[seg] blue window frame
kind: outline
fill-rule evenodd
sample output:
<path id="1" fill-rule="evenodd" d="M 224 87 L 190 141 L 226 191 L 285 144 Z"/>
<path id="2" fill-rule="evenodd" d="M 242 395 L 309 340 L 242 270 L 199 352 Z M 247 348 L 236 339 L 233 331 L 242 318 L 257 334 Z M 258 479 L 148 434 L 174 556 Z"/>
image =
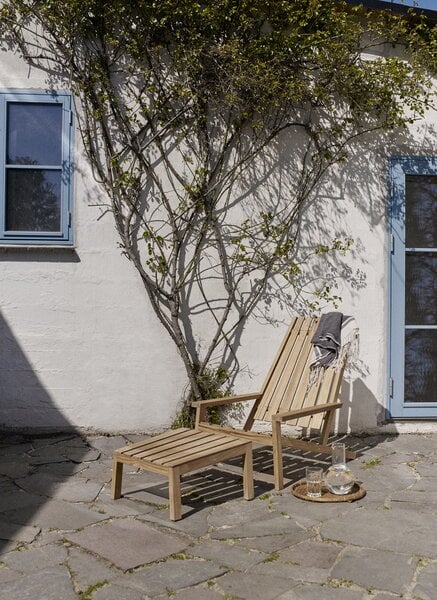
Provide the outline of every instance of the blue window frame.
<path id="1" fill-rule="evenodd" d="M 390 399 L 389 416 L 393 418 L 437 418 L 437 158 L 413 157 L 392 157 L 389 167 L 390 197 L 390 228 L 391 242 L 390 265 L 390 368 L 389 393 Z"/>
<path id="2" fill-rule="evenodd" d="M 0 93 L 0 245 L 73 245 L 72 229 L 72 104 L 71 95 L 67 93 L 9 91 Z"/>

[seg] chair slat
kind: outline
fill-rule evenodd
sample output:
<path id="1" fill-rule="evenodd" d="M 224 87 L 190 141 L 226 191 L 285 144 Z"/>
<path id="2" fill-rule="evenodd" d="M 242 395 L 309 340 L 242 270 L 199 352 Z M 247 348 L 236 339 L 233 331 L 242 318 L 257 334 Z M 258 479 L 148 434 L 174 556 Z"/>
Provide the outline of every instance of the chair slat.
<path id="1" fill-rule="evenodd" d="M 285 342 L 281 347 L 281 351 L 266 381 L 263 391 L 263 395 L 255 416 L 255 420 L 270 421 L 272 416 L 278 412 L 300 407 L 298 403 L 303 401 L 309 373 L 309 364 L 312 348 L 310 341 L 318 323 L 318 319 L 298 317 L 293 324 L 286 336 Z"/>

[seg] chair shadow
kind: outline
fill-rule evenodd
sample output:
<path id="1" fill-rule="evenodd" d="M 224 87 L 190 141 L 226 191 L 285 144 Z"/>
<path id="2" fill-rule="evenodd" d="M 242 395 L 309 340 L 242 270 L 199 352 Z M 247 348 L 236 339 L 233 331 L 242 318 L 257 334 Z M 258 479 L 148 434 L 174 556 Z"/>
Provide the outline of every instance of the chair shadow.
<path id="1" fill-rule="evenodd" d="M 181 498 L 185 517 L 205 509 L 243 498 L 242 465 L 242 457 L 237 457 L 220 463 L 216 466 L 203 469 L 194 473 L 183 475 L 181 482 Z M 284 478 L 284 490 L 288 489 L 296 482 L 303 478 L 305 474 L 305 467 L 316 464 L 326 469 L 331 465 L 330 455 L 286 448 L 283 452 Z M 155 505 L 160 508 L 168 508 L 168 480 L 164 478 L 160 481 L 136 485 L 134 475 L 123 491 L 123 497 L 133 500 L 142 501 Z M 255 498 L 272 491 L 273 485 L 273 458 L 271 446 L 255 446 L 253 450 L 254 485 Z M 357 458 L 367 450 L 381 441 L 381 437 L 370 439 L 370 443 L 364 438 L 349 436 L 334 436 L 328 441 L 343 441 L 348 448 L 357 452 Z M 188 506 L 192 510 L 185 510 Z"/>
<path id="2" fill-rule="evenodd" d="M 220 467 L 210 467 L 185 475 L 181 479 L 181 501 L 184 508 L 191 507 L 190 511 L 184 511 L 184 517 L 209 507 L 220 505 L 230 501 L 243 499 L 242 459 L 238 458 L 232 461 L 232 466 L 237 472 L 227 470 L 227 463 L 220 463 Z M 161 482 L 154 482 L 153 484 L 124 490 L 123 497 L 133 500 L 144 500 L 146 494 L 146 501 L 161 507 L 168 505 L 168 482 L 166 478 Z M 267 483 L 254 479 L 254 492 L 256 497 L 268 491 L 270 487 Z"/>
<path id="3" fill-rule="evenodd" d="M 297 482 L 305 477 L 305 468 L 309 466 L 319 466 L 326 470 L 331 464 L 331 457 L 327 454 L 296 449 L 288 447 L 283 449 L 282 455 L 283 461 L 284 489 L 287 489 Z M 274 484 L 273 459 L 273 454 L 271 446 L 254 447 L 253 454 L 253 466 L 255 479 L 260 478 L 264 481 L 271 491 Z M 328 444 L 330 445 L 335 442 L 341 442 L 345 443 L 347 449 L 356 452 L 356 460 L 371 448 L 376 446 L 387 438 L 393 438 L 393 435 L 385 436 L 369 436 L 363 437 L 351 435 L 332 435 L 329 439 Z M 225 463 L 234 468 L 238 465 L 234 458 Z M 318 437 L 308 438 L 309 441 L 318 442 Z"/>

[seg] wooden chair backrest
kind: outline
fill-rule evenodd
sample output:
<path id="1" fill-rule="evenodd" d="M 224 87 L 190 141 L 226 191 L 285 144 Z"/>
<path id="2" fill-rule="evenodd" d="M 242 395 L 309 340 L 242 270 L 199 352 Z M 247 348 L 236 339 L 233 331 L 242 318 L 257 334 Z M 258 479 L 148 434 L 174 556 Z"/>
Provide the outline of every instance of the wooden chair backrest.
<path id="1" fill-rule="evenodd" d="M 320 369 L 316 381 L 308 388 L 310 373 L 310 364 L 313 348 L 311 341 L 320 319 L 308 317 L 295 317 L 292 321 L 265 381 L 261 391 L 262 395 L 254 415 L 254 420 L 270 421 L 273 415 L 282 412 L 314 406 L 325 403 L 337 401 L 345 364 Z M 299 418 L 288 423 L 305 427 L 320 428 L 324 413 Z"/>

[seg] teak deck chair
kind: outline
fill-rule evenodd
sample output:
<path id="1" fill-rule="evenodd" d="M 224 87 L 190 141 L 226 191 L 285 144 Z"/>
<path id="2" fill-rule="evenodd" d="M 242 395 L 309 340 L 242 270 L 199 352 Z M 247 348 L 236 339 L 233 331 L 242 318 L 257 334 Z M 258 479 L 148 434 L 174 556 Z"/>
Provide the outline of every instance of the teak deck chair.
<path id="1" fill-rule="evenodd" d="M 244 394 L 231 397 L 198 401 L 192 403 L 196 410 L 196 428 L 203 430 L 214 430 L 249 439 L 259 444 L 273 446 L 274 481 L 275 489 L 279 490 L 283 488 L 282 447 L 292 447 L 319 453 L 331 454 L 332 450 L 327 444 L 335 413 L 342 405 L 338 398 L 347 358 L 347 352 L 343 352 L 336 365 L 319 369 L 315 379 L 309 387 L 310 367 L 313 348 L 311 340 L 317 328 L 319 318 L 295 317 L 292 321 L 260 392 Z M 208 407 L 240 402 L 249 400 L 256 400 L 242 430 L 208 423 Z M 291 438 L 281 435 L 281 423 L 286 423 L 320 430 L 319 442 Z M 271 422 L 272 434 L 251 431 L 255 421 Z M 356 452 L 346 451 L 347 458 L 355 458 Z"/>

